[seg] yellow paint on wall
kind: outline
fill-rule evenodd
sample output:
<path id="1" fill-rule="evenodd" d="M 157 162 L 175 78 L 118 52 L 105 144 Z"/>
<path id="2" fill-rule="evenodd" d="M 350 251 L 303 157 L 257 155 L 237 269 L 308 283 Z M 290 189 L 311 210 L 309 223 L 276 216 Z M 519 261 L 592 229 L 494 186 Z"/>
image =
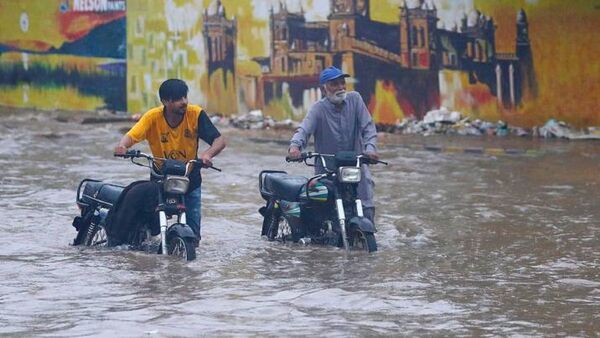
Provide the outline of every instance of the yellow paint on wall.
<path id="1" fill-rule="evenodd" d="M 54 47 L 58 48 L 65 40 L 59 31 L 59 24 L 55 17 L 58 11 L 60 0 L 44 0 L 43 7 L 39 1 L 3 0 L 0 3 L 0 22 L 2 22 L 2 29 L 0 29 L 0 42 L 35 40 L 43 41 Z"/>
<path id="2" fill-rule="evenodd" d="M 35 108 L 47 110 L 55 109 L 66 110 L 93 111 L 104 105 L 103 99 L 99 97 L 84 95 L 75 88 L 71 87 L 40 87 L 30 86 L 25 84 L 17 87 L 8 87 L 0 86 L 0 101 L 4 106 L 22 108 Z"/>
<path id="3" fill-rule="evenodd" d="M 85 57 L 72 55 L 54 54 L 39 54 L 15 52 L 0 53 L 0 64 L 5 64 L 14 63 L 24 65 L 26 62 L 29 66 L 35 64 L 40 64 L 50 69 L 59 67 L 68 70 L 77 70 L 83 72 L 98 72 L 98 65 L 114 62 L 116 60 L 109 58 Z"/>
<path id="4" fill-rule="evenodd" d="M 105 102 L 102 97 L 87 95 L 80 92 L 77 88 L 46 85 L 46 86 L 22 83 L 11 86 L 2 86 L 0 93 L 0 103 L 5 106 L 26 108 L 53 109 L 92 111 L 104 106 Z M 31 67 L 40 65 L 48 70 L 57 69 L 62 69 L 66 71 L 74 71 L 94 73 L 99 72 L 98 65 L 114 61 L 108 58 L 97 58 L 68 55 L 22 53 L 16 52 L 0 53 L 0 62 L 3 66 L 14 65 L 18 67 Z"/>
<path id="5" fill-rule="evenodd" d="M 600 21 L 598 17 L 598 2 L 578 0 L 573 1 L 549 0 L 528 1 L 522 0 L 502 0 L 493 2 L 480 0 L 474 4 L 487 14 L 493 16 L 498 28 L 496 32 L 498 51 L 515 51 L 514 39 L 516 30 L 515 26 L 517 11 L 522 7 L 526 12 L 529 24 L 529 35 L 532 47 L 533 59 L 539 92 L 537 98 L 527 97 L 520 108 L 515 112 L 504 113 L 505 119 L 516 124 L 530 126 L 543 124 L 550 118 L 562 120 L 579 127 L 594 125 L 600 125 L 600 90 L 600 57 Z"/>
<path id="6" fill-rule="evenodd" d="M 404 119 L 405 115 L 396 98 L 397 93 L 393 85 L 390 85 L 378 80 L 375 86 L 374 95 L 368 107 L 373 117 L 373 119 L 379 123 L 393 125 Z"/>

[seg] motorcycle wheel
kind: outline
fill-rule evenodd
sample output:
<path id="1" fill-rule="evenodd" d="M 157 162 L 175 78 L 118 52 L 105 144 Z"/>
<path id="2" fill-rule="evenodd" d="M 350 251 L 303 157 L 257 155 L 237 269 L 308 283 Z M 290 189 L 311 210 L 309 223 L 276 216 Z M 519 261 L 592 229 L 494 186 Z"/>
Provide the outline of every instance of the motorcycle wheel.
<path id="1" fill-rule="evenodd" d="M 86 240 L 88 230 L 90 226 L 90 224 L 88 224 L 84 226 L 82 225 L 73 241 L 72 245 L 75 246 L 85 244 L 85 238 Z"/>
<path id="2" fill-rule="evenodd" d="M 275 209 L 264 217 L 263 224 L 263 229 L 266 229 L 266 236 L 269 241 L 274 241 L 277 237 L 279 230 L 279 223 L 280 213 L 279 209 Z"/>
<path id="3" fill-rule="evenodd" d="M 108 246 L 108 238 L 106 230 L 104 226 L 98 224 L 90 223 L 88 227 L 85 229 L 86 233 L 85 234 L 85 238 L 83 243 L 85 246 L 89 246 L 104 247 Z"/>
<path id="4" fill-rule="evenodd" d="M 183 238 L 179 236 L 175 235 L 170 238 L 167 244 L 167 251 L 168 255 L 175 256 L 184 260 L 190 261 L 195 260 L 196 256 L 195 246 L 193 240 L 190 238 Z"/>
<path id="5" fill-rule="evenodd" d="M 369 252 L 369 253 L 377 251 L 377 244 L 373 233 L 365 232 L 358 230 L 352 235 L 350 244 L 353 248 Z"/>

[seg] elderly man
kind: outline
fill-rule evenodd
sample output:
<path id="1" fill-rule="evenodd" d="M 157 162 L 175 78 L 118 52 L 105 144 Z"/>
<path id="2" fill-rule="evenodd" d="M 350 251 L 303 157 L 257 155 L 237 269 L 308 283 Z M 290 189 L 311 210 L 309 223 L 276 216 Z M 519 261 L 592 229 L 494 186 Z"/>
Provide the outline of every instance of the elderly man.
<path id="1" fill-rule="evenodd" d="M 319 83 L 323 98 L 314 104 L 291 139 L 287 155 L 291 158 L 300 158 L 301 151 L 306 148 L 310 137 L 314 135 L 315 152 L 333 154 L 339 151 L 353 151 L 357 153 L 362 153 L 375 160 L 379 158 L 377 151 L 377 132 L 370 114 L 360 94 L 354 91 L 347 92 L 345 78 L 350 76 L 335 67 L 328 67 L 320 73 Z M 374 223 L 375 208 L 373 201 L 374 182 L 367 166 L 363 164 L 362 171 L 363 178 L 358 187 L 358 195 L 362 202 L 364 210 L 364 215 Z M 315 167 L 316 173 L 321 173 L 324 168 Z"/>

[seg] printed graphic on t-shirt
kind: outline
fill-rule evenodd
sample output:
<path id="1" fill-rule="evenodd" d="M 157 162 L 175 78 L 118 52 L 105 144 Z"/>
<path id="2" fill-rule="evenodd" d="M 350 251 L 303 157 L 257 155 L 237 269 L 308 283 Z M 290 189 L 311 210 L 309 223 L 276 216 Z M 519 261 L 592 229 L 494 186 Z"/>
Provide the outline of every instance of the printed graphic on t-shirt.
<path id="1" fill-rule="evenodd" d="M 160 139 L 161 143 L 168 143 L 168 138 L 169 134 L 168 132 L 166 133 L 161 133 Z"/>
<path id="2" fill-rule="evenodd" d="M 165 158 L 170 159 L 179 160 L 183 160 L 187 159 L 185 150 L 171 150 L 169 153 L 165 152 Z"/>

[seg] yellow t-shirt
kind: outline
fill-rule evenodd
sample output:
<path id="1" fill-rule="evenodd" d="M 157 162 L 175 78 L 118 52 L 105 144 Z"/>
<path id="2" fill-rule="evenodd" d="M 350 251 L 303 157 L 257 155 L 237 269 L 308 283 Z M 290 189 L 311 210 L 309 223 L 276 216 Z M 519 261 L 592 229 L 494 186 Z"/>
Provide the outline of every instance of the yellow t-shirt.
<path id="1" fill-rule="evenodd" d="M 154 157 L 158 157 L 186 161 L 191 160 L 196 158 L 198 149 L 198 127 L 199 116 L 202 111 L 201 106 L 188 104 L 186 112 L 182 121 L 178 126 L 174 128 L 169 125 L 163 115 L 163 106 L 154 108 L 145 113 L 142 117 L 131 129 L 127 134 L 137 143 L 144 140 L 148 141 L 151 151 Z"/>

